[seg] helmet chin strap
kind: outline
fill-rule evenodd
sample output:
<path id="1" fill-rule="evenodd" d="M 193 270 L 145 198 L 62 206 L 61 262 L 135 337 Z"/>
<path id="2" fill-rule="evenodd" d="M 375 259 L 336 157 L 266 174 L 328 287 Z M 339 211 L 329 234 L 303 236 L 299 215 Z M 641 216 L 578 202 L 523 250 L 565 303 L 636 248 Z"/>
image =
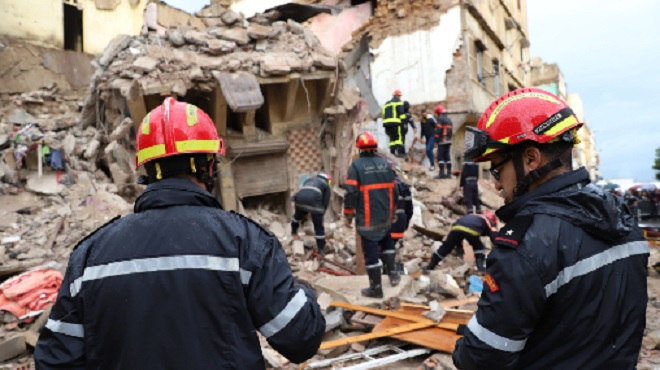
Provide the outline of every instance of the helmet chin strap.
<path id="1" fill-rule="evenodd" d="M 516 173 L 516 179 L 522 179 L 518 181 L 513 191 L 514 198 L 521 196 L 528 192 L 529 186 L 547 174 L 554 170 L 563 166 L 563 162 L 561 158 L 558 158 L 537 169 L 531 171 L 525 175 L 524 163 L 523 162 L 522 155 L 518 155 L 513 157 L 514 166 Z"/>

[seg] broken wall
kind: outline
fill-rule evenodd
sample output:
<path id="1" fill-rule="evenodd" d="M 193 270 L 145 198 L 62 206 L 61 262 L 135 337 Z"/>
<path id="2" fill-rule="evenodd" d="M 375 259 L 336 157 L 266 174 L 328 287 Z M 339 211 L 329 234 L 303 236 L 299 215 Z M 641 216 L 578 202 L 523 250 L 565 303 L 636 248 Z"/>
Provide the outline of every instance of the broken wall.
<path id="1" fill-rule="evenodd" d="M 0 0 L 0 7 L 3 11 L 3 19 L 0 23 L 0 35 L 29 41 L 36 44 L 58 48 L 64 48 L 64 6 L 73 2 L 34 0 L 24 0 L 18 1 Z M 136 35 L 140 33 L 143 22 L 143 12 L 148 1 L 108 0 L 77 0 L 77 8 L 82 10 L 82 38 L 83 46 L 82 51 L 93 54 L 99 54 L 114 36 L 121 34 Z"/>
<path id="2" fill-rule="evenodd" d="M 377 101 L 382 104 L 390 99 L 394 90 L 399 88 L 403 93 L 403 99 L 414 105 L 429 102 L 445 101 L 447 94 L 445 83 L 445 75 L 452 65 L 454 52 L 459 44 L 461 30 L 460 7 L 454 6 L 441 16 L 438 24 L 428 30 L 419 30 L 408 34 L 386 37 L 379 46 L 371 50 L 375 57 L 370 68 L 373 78 L 372 88 Z"/>

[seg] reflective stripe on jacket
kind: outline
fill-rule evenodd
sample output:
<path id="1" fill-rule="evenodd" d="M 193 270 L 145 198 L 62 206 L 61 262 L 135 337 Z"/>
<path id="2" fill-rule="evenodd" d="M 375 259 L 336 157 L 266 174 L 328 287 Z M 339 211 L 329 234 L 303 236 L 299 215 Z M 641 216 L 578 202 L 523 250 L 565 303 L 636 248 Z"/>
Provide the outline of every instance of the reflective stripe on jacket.
<path id="1" fill-rule="evenodd" d="M 400 99 L 394 97 L 382 107 L 382 117 L 384 126 L 397 125 L 402 123 L 402 120 L 406 118 L 404 110 L 403 103 Z"/>
<path id="2" fill-rule="evenodd" d="M 346 192 L 344 199 L 344 214 L 348 217 L 356 217 L 356 226 L 358 234 L 370 240 L 380 240 L 389 230 L 395 213 L 398 196 L 394 173 L 389 163 L 385 160 L 368 151 L 363 151 L 357 159 L 353 161 L 349 169 L 348 177 L 345 184 Z"/>
<path id="3" fill-rule="evenodd" d="M 37 368 L 162 369 L 265 368 L 257 330 L 266 338 L 271 346 L 293 362 L 301 363 L 315 354 L 325 331 L 325 322 L 312 291 L 295 283 L 283 249 L 275 236 L 252 221 L 240 215 L 223 211 L 213 196 L 187 179 L 166 179 L 150 185 L 136 201 L 134 213 L 100 228 L 81 242 L 72 253 L 62 286 L 46 327 L 41 334 L 34 355 Z"/>
<path id="4" fill-rule="evenodd" d="M 497 214 L 506 224 L 497 235 L 495 247 L 488 256 L 484 288 L 476 313 L 467 326 L 464 337 L 458 340 L 453 356 L 456 368 L 463 369 L 635 369 L 645 327 L 647 296 L 647 268 L 649 249 L 631 213 L 618 197 L 606 194 L 599 188 L 589 183 L 589 173 L 583 168 L 553 178 L 498 210 Z"/>

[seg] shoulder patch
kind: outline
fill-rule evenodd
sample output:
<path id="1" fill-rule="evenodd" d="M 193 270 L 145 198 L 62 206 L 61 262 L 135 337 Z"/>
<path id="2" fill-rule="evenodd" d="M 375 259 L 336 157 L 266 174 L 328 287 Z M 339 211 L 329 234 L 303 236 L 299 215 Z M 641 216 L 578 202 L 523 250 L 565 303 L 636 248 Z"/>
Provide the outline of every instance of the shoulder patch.
<path id="1" fill-rule="evenodd" d="M 491 292 L 492 293 L 494 293 L 500 290 L 499 286 L 489 273 L 486 273 L 483 279 L 484 283 L 487 285 Z"/>
<path id="2" fill-rule="evenodd" d="M 525 235 L 527 230 L 533 221 L 533 215 L 526 215 L 524 216 L 517 216 L 503 227 L 500 230 L 498 234 L 495 238 L 495 245 L 512 248 L 516 248 Z"/>
<path id="3" fill-rule="evenodd" d="M 115 217 L 111 219 L 111 220 L 99 227 L 95 230 L 86 236 L 81 240 L 74 246 L 73 250 L 75 250 L 84 242 L 93 236 L 101 230 L 113 223 L 121 218 L 121 216 L 115 216 Z"/>
<path id="4" fill-rule="evenodd" d="M 275 237 L 274 233 L 273 233 L 269 230 L 257 222 L 251 219 L 246 216 L 236 212 L 230 209 L 229 213 L 236 215 L 254 225 L 265 232 L 268 236 Z"/>

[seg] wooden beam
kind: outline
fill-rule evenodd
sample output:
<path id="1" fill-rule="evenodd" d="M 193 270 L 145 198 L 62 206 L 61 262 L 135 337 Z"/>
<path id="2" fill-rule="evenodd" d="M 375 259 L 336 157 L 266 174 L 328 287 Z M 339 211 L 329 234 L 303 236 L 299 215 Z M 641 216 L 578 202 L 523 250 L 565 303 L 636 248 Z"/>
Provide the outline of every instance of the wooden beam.
<path id="1" fill-rule="evenodd" d="M 322 342 L 319 349 L 323 350 L 343 345 L 375 339 L 394 335 L 431 327 L 435 325 L 432 321 L 431 323 L 417 323 L 384 330 L 378 332 L 360 335 L 324 342 Z M 458 325 L 456 324 L 446 324 L 449 325 Z"/>
<path id="2" fill-rule="evenodd" d="M 127 98 L 127 104 L 130 114 L 131 118 L 133 121 L 135 130 L 137 131 L 139 125 L 142 121 L 144 117 L 147 113 L 146 110 L 146 106 L 144 101 L 144 97 L 140 95 L 135 99 L 131 100 Z"/>
<path id="3" fill-rule="evenodd" d="M 236 211 L 238 208 L 234 178 L 233 177 L 232 162 L 224 164 L 220 163 L 220 170 L 217 176 L 221 186 L 221 200 L 224 210 L 229 211 L 231 210 Z"/>
<path id="4" fill-rule="evenodd" d="M 293 79 L 289 81 L 286 87 L 285 99 L 286 99 L 284 103 L 285 105 L 284 113 L 283 117 L 283 121 L 287 122 L 292 120 L 295 106 L 296 106 L 296 98 L 298 90 L 300 83 L 300 79 Z"/>
<path id="5" fill-rule="evenodd" d="M 334 92 L 334 81 L 330 79 L 323 79 L 317 81 L 317 97 L 318 105 L 316 114 L 322 114 L 325 108 L 329 107 L 332 103 L 334 99 L 333 90 Z"/>
<path id="6" fill-rule="evenodd" d="M 336 301 L 331 301 L 330 306 L 343 308 L 351 310 L 364 312 L 387 317 L 393 317 L 401 319 L 415 322 L 420 323 L 430 323 L 435 324 L 435 322 L 425 317 L 406 314 L 401 312 L 377 309 L 371 307 L 355 305 L 348 303 Z"/>
<path id="7" fill-rule="evenodd" d="M 227 104 L 224 95 L 223 95 L 219 86 L 216 86 L 213 93 L 213 100 L 214 104 L 212 109 L 214 113 L 212 113 L 216 128 L 220 137 L 226 137 L 227 133 Z"/>
<path id="8" fill-rule="evenodd" d="M 252 110 L 246 112 L 239 115 L 241 123 L 242 131 L 246 141 L 251 142 L 256 142 L 257 138 L 257 132 L 255 120 L 255 116 L 256 110 Z"/>

